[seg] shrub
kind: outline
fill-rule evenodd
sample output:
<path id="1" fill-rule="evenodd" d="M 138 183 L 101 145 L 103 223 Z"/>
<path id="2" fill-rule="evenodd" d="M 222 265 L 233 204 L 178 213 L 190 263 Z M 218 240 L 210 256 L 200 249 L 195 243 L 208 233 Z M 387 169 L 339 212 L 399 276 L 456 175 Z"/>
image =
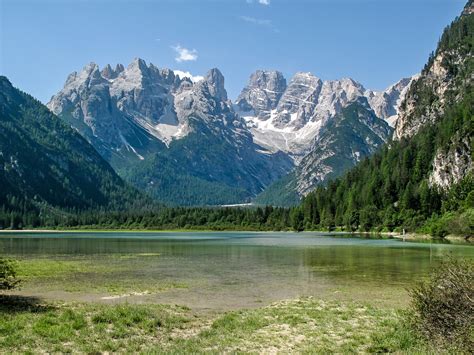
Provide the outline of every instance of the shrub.
<path id="1" fill-rule="evenodd" d="M 423 337 L 434 345 L 453 351 L 473 353 L 474 349 L 474 271 L 474 263 L 470 260 L 457 261 L 451 258 L 441 263 L 440 267 L 433 271 L 428 281 L 421 282 L 410 290 L 413 312 L 413 324 Z"/>
<path id="2" fill-rule="evenodd" d="M 14 261 L 8 259 L 0 258 L 0 290 L 7 290 L 15 288 L 19 285 L 20 281 L 17 277 L 16 265 L 15 265 Z"/>

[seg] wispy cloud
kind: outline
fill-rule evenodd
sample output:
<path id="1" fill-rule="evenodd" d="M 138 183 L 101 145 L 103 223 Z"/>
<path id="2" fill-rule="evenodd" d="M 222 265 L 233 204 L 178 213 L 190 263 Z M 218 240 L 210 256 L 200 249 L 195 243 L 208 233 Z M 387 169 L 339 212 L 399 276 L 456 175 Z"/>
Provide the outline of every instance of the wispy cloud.
<path id="1" fill-rule="evenodd" d="M 178 62 L 191 61 L 196 61 L 198 57 L 198 53 L 196 49 L 189 49 L 185 48 L 178 44 L 174 46 L 170 47 L 177 53 L 178 56 L 174 59 Z"/>
<path id="2" fill-rule="evenodd" d="M 260 26 L 266 27 L 276 33 L 280 32 L 273 24 L 271 20 L 266 19 L 262 19 L 249 16 L 239 16 L 239 19 L 248 23 L 249 23 Z"/>
<path id="3" fill-rule="evenodd" d="M 247 3 L 252 3 L 256 2 L 262 5 L 266 5 L 264 6 L 270 5 L 270 0 L 247 0 Z"/>
<path id="4" fill-rule="evenodd" d="M 240 16 L 240 19 L 246 22 L 262 26 L 272 26 L 272 22 L 270 20 L 266 19 L 260 19 L 248 16 Z"/>

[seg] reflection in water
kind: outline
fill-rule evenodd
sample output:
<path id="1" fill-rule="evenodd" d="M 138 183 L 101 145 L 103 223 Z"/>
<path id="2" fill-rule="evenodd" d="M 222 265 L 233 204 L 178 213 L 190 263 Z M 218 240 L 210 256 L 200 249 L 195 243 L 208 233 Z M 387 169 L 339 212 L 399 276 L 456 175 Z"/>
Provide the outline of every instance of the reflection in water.
<path id="1" fill-rule="evenodd" d="M 147 301 L 179 303 L 205 308 L 237 308 L 280 299 L 311 295 L 318 296 L 341 294 L 354 298 L 377 297 L 387 299 L 396 299 L 412 281 L 424 276 L 444 255 L 451 254 L 457 257 L 474 257 L 474 248 L 469 246 L 420 243 L 404 243 L 400 241 L 339 237 L 316 233 L 118 233 L 0 234 L 0 253 L 23 258 L 45 258 L 67 260 L 86 259 L 98 264 L 104 263 L 104 256 L 134 254 L 136 258 L 107 260 L 109 267 L 118 269 L 113 277 L 176 282 L 186 284 L 187 289 L 176 289 L 149 296 Z M 142 255 L 158 253 L 160 257 L 147 257 Z"/>

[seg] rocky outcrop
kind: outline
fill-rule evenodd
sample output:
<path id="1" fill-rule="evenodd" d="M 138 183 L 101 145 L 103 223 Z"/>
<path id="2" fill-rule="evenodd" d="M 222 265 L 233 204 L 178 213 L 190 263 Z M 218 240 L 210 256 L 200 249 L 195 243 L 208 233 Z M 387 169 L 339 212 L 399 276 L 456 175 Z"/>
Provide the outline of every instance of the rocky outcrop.
<path id="1" fill-rule="evenodd" d="M 409 91 L 401 107 L 398 119 L 395 128 L 394 139 L 400 139 L 403 137 L 410 137 L 417 133 L 421 127 L 429 123 L 433 123 L 443 114 L 446 100 L 446 92 L 453 85 L 453 81 L 443 64 L 443 55 L 441 54 L 434 58 L 433 62 L 426 72 L 422 73 L 414 83 L 411 91 Z M 425 105 L 419 103 L 420 92 L 425 92 L 427 96 L 426 100 L 431 102 Z"/>
<path id="2" fill-rule="evenodd" d="M 472 137 L 462 137 L 457 136 L 452 141 L 448 149 L 439 149 L 435 156 L 432 164 L 433 170 L 429 177 L 430 186 L 437 186 L 445 190 L 454 184 L 458 183 L 469 174 L 474 173 L 474 167 L 472 161 L 471 141 Z"/>

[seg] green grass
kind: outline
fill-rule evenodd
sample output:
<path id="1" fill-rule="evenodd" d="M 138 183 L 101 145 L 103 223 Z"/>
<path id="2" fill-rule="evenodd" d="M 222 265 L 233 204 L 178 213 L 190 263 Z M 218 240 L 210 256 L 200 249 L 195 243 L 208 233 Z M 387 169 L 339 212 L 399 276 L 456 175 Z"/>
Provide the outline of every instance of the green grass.
<path id="1" fill-rule="evenodd" d="M 394 311 L 376 309 L 367 305 L 352 303 L 327 302 L 310 298 L 279 302 L 259 309 L 228 313 L 218 318 L 194 336 L 176 340 L 170 347 L 170 351 L 191 353 L 202 352 L 238 352 L 250 353 L 272 352 L 321 353 L 348 352 L 355 353 L 380 350 L 387 351 L 409 350 L 419 348 L 419 343 L 412 333 L 398 334 L 405 330 L 399 325 L 401 321 L 400 315 Z M 390 334 L 390 338 L 384 335 Z"/>
<path id="2" fill-rule="evenodd" d="M 170 335 L 171 330 L 183 327 L 188 321 L 185 308 L 154 305 L 115 305 L 71 304 L 46 304 L 36 303 L 34 299 L 27 299 L 1 298 L 0 309 L 0 353 L 77 352 L 85 353 L 108 352 L 136 352 L 144 349 L 152 344 L 159 349 L 161 342 Z"/>
<path id="3" fill-rule="evenodd" d="M 0 297 L 0 353 L 75 352 L 87 352 L 198 353 L 244 352 L 259 353 L 264 352 L 331 353 L 388 352 L 425 353 L 430 351 L 403 321 L 403 315 L 392 310 L 380 310 L 364 304 L 354 303 L 327 302 L 310 298 L 278 302 L 262 308 L 224 313 L 214 318 L 208 315 L 196 315 L 186 308 L 175 306 L 149 305 L 101 305 L 87 303 L 43 304 L 35 299 Z"/>

